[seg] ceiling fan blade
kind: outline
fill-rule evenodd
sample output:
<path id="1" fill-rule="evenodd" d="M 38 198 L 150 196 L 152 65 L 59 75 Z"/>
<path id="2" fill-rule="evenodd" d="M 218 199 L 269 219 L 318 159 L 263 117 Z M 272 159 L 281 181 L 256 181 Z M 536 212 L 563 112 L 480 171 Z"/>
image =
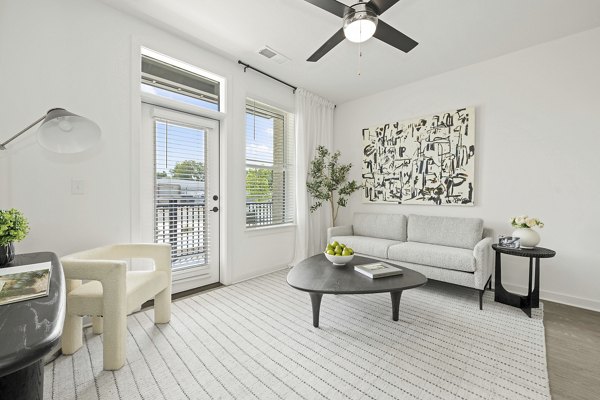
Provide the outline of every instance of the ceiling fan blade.
<path id="1" fill-rule="evenodd" d="M 394 47 L 407 53 L 415 47 L 419 43 L 382 21 L 379 19 L 377 26 L 374 36 L 380 40 Z"/>
<path id="2" fill-rule="evenodd" d="M 343 18 L 345 14 L 350 8 L 343 4 L 335 0 L 304 0 L 310 3 L 339 17 Z"/>
<path id="3" fill-rule="evenodd" d="M 316 62 L 337 45 L 345 39 L 345 34 L 344 36 L 343 28 L 341 28 L 313 54 L 306 61 L 312 62 Z"/>
<path id="4" fill-rule="evenodd" d="M 372 7 L 378 16 L 382 14 L 388 9 L 397 3 L 400 0 L 371 0 L 368 4 Z"/>

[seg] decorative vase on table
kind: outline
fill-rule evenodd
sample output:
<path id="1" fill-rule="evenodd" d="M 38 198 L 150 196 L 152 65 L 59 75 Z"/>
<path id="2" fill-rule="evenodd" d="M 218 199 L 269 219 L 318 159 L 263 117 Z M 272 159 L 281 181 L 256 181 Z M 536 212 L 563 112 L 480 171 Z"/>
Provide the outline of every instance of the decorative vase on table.
<path id="1" fill-rule="evenodd" d="M 531 249 L 538 245 L 540 241 L 540 235 L 534 230 L 530 228 L 519 228 L 514 230 L 512 234 L 513 237 L 520 237 L 520 247 L 526 249 Z"/>
<path id="2" fill-rule="evenodd" d="M 526 249 L 532 249 L 540 243 L 540 235 L 534 230 L 531 228 L 535 227 L 544 228 L 544 223 L 536 218 L 530 217 L 523 215 L 524 216 L 512 217 L 510 219 L 510 223 L 515 229 L 511 236 L 520 238 L 520 247 Z"/>
<path id="3" fill-rule="evenodd" d="M 7 266 L 8 264 L 14 260 L 15 253 L 14 244 L 12 243 L 7 244 L 9 245 L 4 245 L 0 246 L 0 268 Z"/>

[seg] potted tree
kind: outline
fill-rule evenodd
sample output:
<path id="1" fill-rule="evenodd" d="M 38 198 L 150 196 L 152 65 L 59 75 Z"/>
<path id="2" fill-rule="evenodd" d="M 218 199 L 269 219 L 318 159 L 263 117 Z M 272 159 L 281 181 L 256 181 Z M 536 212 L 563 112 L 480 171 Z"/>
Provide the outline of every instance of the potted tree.
<path id="1" fill-rule="evenodd" d="M 14 243 L 23 240 L 26 236 L 29 230 L 29 226 L 27 220 L 20 211 L 13 208 L 9 210 L 0 210 L 0 267 L 3 267 L 13 261 L 15 253 L 14 247 Z"/>
<path id="2" fill-rule="evenodd" d="M 338 151 L 332 154 L 323 146 L 317 146 L 315 158 L 311 161 L 307 186 L 309 194 L 315 199 L 315 203 L 309 208 L 312 213 L 328 202 L 331 210 L 332 223 L 335 227 L 335 222 L 338 214 L 339 208 L 346 206 L 350 195 L 362 187 L 354 180 L 348 182 L 348 175 L 353 164 L 343 164 L 339 163 L 340 152 Z"/>

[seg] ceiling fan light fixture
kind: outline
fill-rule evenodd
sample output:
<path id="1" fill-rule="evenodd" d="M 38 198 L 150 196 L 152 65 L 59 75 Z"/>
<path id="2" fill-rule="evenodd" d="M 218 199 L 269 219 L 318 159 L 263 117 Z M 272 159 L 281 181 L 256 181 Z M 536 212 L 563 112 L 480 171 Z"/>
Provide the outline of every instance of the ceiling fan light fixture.
<path id="1" fill-rule="evenodd" d="M 363 43 L 374 35 L 377 25 L 378 20 L 377 15 L 364 4 L 359 4 L 354 6 L 353 7 L 353 11 L 349 12 L 344 18 L 343 30 L 346 38 L 350 41 L 356 43 Z"/>

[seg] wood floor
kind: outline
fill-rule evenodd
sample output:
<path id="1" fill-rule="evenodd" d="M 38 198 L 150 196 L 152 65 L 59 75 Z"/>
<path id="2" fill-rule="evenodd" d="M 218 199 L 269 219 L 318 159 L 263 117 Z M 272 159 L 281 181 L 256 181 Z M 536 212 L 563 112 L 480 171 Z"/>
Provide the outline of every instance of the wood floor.
<path id="1" fill-rule="evenodd" d="M 551 394 L 553 400 L 600 400 L 600 313 L 551 302 L 544 300 L 544 321 L 546 337 L 548 369 Z"/>

